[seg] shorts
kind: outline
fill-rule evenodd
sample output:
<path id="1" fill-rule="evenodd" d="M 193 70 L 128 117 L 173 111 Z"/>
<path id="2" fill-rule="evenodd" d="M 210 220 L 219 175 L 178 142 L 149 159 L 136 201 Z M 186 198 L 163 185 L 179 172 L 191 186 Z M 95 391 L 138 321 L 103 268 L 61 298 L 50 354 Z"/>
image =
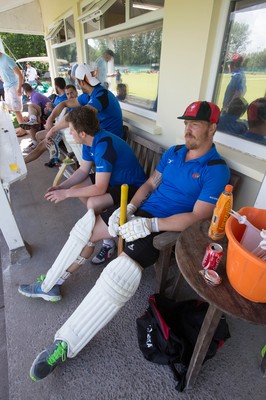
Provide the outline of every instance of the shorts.
<path id="1" fill-rule="evenodd" d="M 7 106 L 10 111 L 18 112 L 22 112 L 22 96 L 18 96 L 17 92 L 17 88 L 14 86 L 10 87 L 12 88 L 5 89 L 5 102 Z"/>
<path id="2" fill-rule="evenodd" d="M 155 263 L 159 256 L 159 251 L 153 245 L 153 238 L 162 232 L 156 232 L 152 233 L 144 238 L 138 239 L 132 242 L 124 242 L 124 247 L 123 251 L 131 258 L 140 264 L 144 268 L 151 266 Z M 107 226 L 109 218 L 117 207 L 113 206 L 101 214 L 101 217 Z M 154 217 L 149 213 L 145 211 L 141 210 L 137 210 L 135 214 L 136 216 L 140 216 L 148 218 Z"/>
<path id="3" fill-rule="evenodd" d="M 121 186 L 120 185 L 116 185 L 114 186 L 109 186 L 107 189 L 106 193 L 110 194 L 113 200 L 113 201 L 115 208 L 119 207 L 120 205 L 121 190 Z M 134 185 L 127 185 L 129 186 L 128 191 L 128 201 L 130 201 L 131 200 L 138 189 L 139 188 Z M 89 174 L 89 176 L 93 184 L 95 184 L 95 173 L 91 173 L 93 174 Z"/>

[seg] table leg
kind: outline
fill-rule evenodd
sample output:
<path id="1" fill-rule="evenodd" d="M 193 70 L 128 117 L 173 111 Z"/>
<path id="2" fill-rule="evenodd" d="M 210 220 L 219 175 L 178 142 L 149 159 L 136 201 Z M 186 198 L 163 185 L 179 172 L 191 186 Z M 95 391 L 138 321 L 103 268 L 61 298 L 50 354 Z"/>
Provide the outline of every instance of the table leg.
<path id="1" fill-rule="evenodd" d="M 201 367 L 214 334 L 220 320 L 222 313 L 220 310 L 213 305 L 210 304 L 197 339 L 193 354 L 186 375 L 186 389 L 192 388 L 196 380 Z"/>
<path id="2" fill-rule="evenodd" d="M 171 290 L 170 297 L 170 299 L 172 299 L 176 301 L 178 300 L 178 296 L 180 291 L 180 287 L 184 284 L 185 280 L 184 276 L 182 275 L 180 271 L 178 271 L 176 276 L 175 279 L 173 277 L 174 282 L 173 286 Z"/>

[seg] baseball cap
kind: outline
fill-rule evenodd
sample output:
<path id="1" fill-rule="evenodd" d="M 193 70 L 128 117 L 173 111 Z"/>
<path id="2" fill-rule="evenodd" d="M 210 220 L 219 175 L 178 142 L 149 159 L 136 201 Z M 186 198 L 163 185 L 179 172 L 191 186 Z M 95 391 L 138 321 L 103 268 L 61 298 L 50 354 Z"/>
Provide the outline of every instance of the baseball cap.
<path id="1" fill-rule="evenodd" d="M 239 54 L 234 54 L 236 55 L 232 55 L 234 56 L 228 60 L 228 63 L 234 63 L 240 65 L 242 64 L 243 60 L 243 56 L 242 56 Z"/>
<path id="2" fill-rule="evenodd" d="M 248 107 L 247 111 L 248 121 L 254 121 L 252 122 L 259 121 L 266 121 L 266 99 L 264 96 L 263 98 L 259 98 L 253 101 Z"/>
<path id="3" fill-rule="evenodd" d="M 99 84 L 101 82 L 94 76 L 96 72 L 94 68 L 89 65 L 85 63 L 80 65 L 76 68 L 75 75 L 75 77 L 80 80 L 83 80 L 91 86 L 95 86 Z"/>
<path id="4" fill-rule="evenodd" d="M 206 121 L 212 123 L 218 123 L 220 115 L 220 111 L 219 107 L 215 104 L 210 102 L 204 101 L 197 101 L 190 104 L 185 111 L 185 113 L 181 116 L 176 118 L 179 118 L 177 119 L 192 120 L 197 120 Z"/>

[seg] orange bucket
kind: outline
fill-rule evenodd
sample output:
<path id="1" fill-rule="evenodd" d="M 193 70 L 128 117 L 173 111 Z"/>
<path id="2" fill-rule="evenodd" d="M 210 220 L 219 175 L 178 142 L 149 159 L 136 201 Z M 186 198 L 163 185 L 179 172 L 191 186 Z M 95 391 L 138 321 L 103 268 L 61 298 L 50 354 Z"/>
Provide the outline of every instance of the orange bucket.
<path id="1" fill-rule="evenodd" d="M 226 223 L 225 229 L 228 240 L 228 248 L 226 266 L 226 270 L 229 281 L 233 288 L 241 295 L 247 299 L 256 302 L 266 303 L 266 262 L 253 254 L 240 244 L 243 235 L 248 227 L 244 224 L 239 224 L 238 220 L 231 216 Z M 258 209 L 250 207 L 243 207 L 237 212 L 242 215 L 245 215 L 250 223 L 260 230 L 266 229 L 266 210 Z"/>

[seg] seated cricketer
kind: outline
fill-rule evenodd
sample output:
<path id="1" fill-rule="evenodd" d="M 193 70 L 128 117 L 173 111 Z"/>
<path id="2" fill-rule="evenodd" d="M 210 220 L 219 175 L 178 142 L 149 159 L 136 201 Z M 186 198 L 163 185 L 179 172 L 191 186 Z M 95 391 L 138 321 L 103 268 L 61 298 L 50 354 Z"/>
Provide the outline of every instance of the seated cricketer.
<path id="1" fill-rule="evenodd" d="M 216 201 L 229 180 L 230 172 L 225 162 L 217 152 L 213 140 L 220 114 L 219 108 L 213 103 L 197 101 L 189 105 L 183 115 L 177 118 L 185 120 L 185 146 L 172 146 L 163 155 L 153 174 L 136 192 L 127 207 L 127 222 L 119 227 L 120 210 L 108 209 L 96 218 L 92 209 L 88 210 L 85 216 L 78 221 L 72 230 L 68 240 L 44 279 L 30 285 L 20 285 L 19 292 L 29 297 L 41 297 L 47 300 L 56 301 L 61 299 L 60 286 L 79 266 L 79 260 L 91 257 L 96 242 L 104 238 L 122 236 L 125 240 L 124 251 L 107 265 L 99 277 L 95 285 L 70 317 L 55 334 L 54 342 L 48 349 L 41 352 L 34 361 L 29 374 L 33 381 L 41 380 L 51 373 L 59 363 L 77 355 L 82 349 L 116 314 L 134 294 L 138 288 L 142 274 L 142 269 L 152 265 L 158 257 L 158 252 L 153 246 L 153 237 L 163 231 L 182 231 L 195 222 L 203 218 L 211 217 Z"/>

